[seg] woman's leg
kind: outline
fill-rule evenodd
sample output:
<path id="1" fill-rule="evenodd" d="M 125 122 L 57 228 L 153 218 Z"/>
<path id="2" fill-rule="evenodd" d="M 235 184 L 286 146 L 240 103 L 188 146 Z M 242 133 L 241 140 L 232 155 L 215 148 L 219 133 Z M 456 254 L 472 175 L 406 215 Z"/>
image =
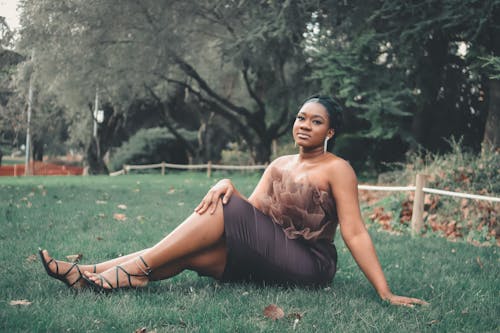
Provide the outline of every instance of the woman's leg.
<path id="1" fill-rule="evenodd" d="M 202 275 L 213 277 L 217 279 L 221 278 L 226 265 L 227 252 L 225 242 L 222 241 L 214 246 L 213 246 L 169 263 L 154 270 L 151 275 L 151 280 L 160 280 L 167 279 L 178 274 L 187 269 L 192 270 Z"/>
<path id="2" fill-rule="evenodd" d="M 130 275 L 130 284 L 134 286 L 139 286 L 147 284 L 148 278 L 144 274 L 148 269 L 155 270 L 163 266 L 171 268 L 175 266 L 175 262 L 184 258 L 191 258 L 191 264 L 194 260 L 192 256 L 207 250 L 219 244 L 223 241 L 224 228 L 223 213 L 222 205 L 219 200 L 217 208 L 213 214 L 205 213 L 201 215 L 194 213 L 190 216 L 173 231 L 154 246 L 144 251 L 141 255 L 147 266 L 137 257 L 119 265 Z M 107 288 L 116 287 L 118 282 L 120 286 L 128 286 L 129 282 L 127 274 L 120 269 L 113 267 L 100 274 L 94 274 L 89 270 L 84 273 L 88 278 L 97 284 Z M 184 261 L 179 269 L 189 268 Z M 225 250 L 217 253 L 224 253 L 224 265 L 225 263 Z M 191 269 L 199 269 L 200 267 L 195 266 Z M 210 270 L 206 267 L 202 268 Z"/>

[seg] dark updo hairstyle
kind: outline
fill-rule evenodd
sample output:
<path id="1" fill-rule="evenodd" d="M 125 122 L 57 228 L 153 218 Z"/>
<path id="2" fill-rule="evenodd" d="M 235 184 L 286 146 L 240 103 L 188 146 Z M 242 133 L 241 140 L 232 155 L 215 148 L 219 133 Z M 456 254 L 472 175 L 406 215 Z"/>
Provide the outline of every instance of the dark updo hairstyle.
<path id="1" fill-rule="evenodd" d="M 319 95 L 313 95 L 309 97 L 302 103 L 301 107 L 307 103 L 313 102 L 321 104 L 327 111 L 329 118 L 329 128 L 334 129 L 334 134 L 332 138 L 328 142 L 328 150 L 332 149 L 335 143 L 335 139 L 340 131 L 343 124 L 342 108 L 338 102 L 331 97 L 317 94 Z"/>

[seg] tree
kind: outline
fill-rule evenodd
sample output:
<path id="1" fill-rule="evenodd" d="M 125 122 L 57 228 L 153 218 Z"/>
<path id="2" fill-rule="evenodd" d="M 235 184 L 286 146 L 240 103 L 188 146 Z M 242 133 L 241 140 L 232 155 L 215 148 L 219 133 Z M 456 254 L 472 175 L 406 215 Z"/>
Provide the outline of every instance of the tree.
<path id="1" fill-rule="evenodd" d="M 16 99 L 15 84 L 13 79 L 16 67 L 16 65 L 24 60 L 22 55 L 10 49 L 12 45 L 13 34 L 6 22 L 5 18 L 0 16 L 0 145 L 4 143 L 11 145 L 15 144 L 18 140 L 19 135 L 23 128 L 22 116 L 18 110 L 11 107 L 16 104 Z"/>
<path id="2" fill-rule="evenodd" d="M 491 56 L 484 59 L 484 66 L 488 67 L 490 75 L 489 87 L 490 87 L 488 116 L 486 121 L 483 140 L 483 147 L 491 146 L 497 149 L 500 147 L 500 74 L 500 56 Z"/>
<path id="3" fill-rule="evenodd" d="M 360 1 L 330 2 L 327 11 L 317 12 L 315 39 L 310 49 L 316 61 L 313 78 L 319 79 L 324 89 L 339 96 L 357 117 L 363 120 L 357 127 L 363 137 L 377 141 L 399 137 L 404 142 L 415 148 L 419 145 L 434 151 L 446 149 L 448 143 L 442 139 L 452 136 L 464 136 L 464 143 L 478 150 L 482 139 L 482 131 L 488 111 L 485 95 L 493 96 L 484 89 L 489 85 L 487 76 L 480 66 L 480 55 L 497 54 L 498 26 L 494 18 L 499 16 L 499 1 L 471 1 L 435 0 L 402 2 L 394 1 L 364 2 Z"/>
<path id="4" fill-rule="evenodd" d="M 41 0 L 22 2 L 23 13 L 21 35 L 24 49 L 35 50 L 35 69 L 50 90 L 79 118 L 77 126 L 81 126 L 83 105 L 92 104 L 95 87 L 99 87 L 101 99 L 107 102 L 116 114 L 125 114 L 130 104 L 137 98 L 149 98 L 164 106 L 165 125 L 170 124 L 172 110 L 168 109 L 168 100 L 181 87 L 188 103 L 196 103 L 205 115 L 201 119 L 209 119 L 212 113 L 227 120 L 250 148 L 257 162 L 269 161 L 271 142 L 285 133 L 290 123 L 290 113 L 300 97 L 308 94 L 302 85 L 309 69 L 302 50 L 303 35 L 312 7 L 309 2 L 241 1 L 124 1 L 72 0 L 60 1 Z M 184 140 L 187 148 L 193 154 L 197 151 Z M 174 124 L 170 129 L 182 141 Z"/>

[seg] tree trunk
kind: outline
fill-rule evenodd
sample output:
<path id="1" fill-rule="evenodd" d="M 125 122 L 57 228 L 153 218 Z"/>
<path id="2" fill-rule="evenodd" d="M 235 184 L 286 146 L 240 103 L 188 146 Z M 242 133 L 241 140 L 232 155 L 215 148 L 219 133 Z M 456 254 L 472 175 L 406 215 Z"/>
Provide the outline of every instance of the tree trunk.
<path id="1" fill-rule="evenodd" d="M 489 96 L 488 113 L 485 126 L 483 141 L 483 146 L 489 146 L 498 149 L 500 146 L 500 80 L 490 80 L 489 85 Z"/>
<path id="2" fill-rule="evenodd" d="M 254 160 L 256 164 L 264 164 L 269 162 L 271 157 L 271 153 L 272 139 L 263 138 L 253 147 L 254 153 Z"/>
<path id="3" fill-rule="evenodd" d="M 91 140 L 89 145 L 87 149 L 87 160 L 89 168 L 89 174 L 92 175 L 105 174 L 109 174 L 109 170 L 104 162 L 102 153 L 98 147 L 97 139 L 94 136 Z"/>
<path id="4" fill-rule="evenodd" d="M 44 151 L 44 143 L 45 142 L 34 139 L 33 141 L 32 139 L 32 157 L 34 161 L 43 161 Z"/>

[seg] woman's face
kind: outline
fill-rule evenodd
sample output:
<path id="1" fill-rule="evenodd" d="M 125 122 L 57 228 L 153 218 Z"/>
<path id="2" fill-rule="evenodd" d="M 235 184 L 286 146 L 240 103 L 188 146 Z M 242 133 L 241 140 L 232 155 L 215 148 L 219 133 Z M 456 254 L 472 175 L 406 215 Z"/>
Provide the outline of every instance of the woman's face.
<path id="1" fill-rule="evenodd" d="M 324 106 L 316 102 L 308 102 L 302 106 L 297 115 L 293 128 L 293 137 L 298 146 L 305 148 L 310 148 L 323 147 L 324 142 L 326 135 L 330 138 L 333 136 L 334 132 L 330 127 L 328 113 Z"/>

